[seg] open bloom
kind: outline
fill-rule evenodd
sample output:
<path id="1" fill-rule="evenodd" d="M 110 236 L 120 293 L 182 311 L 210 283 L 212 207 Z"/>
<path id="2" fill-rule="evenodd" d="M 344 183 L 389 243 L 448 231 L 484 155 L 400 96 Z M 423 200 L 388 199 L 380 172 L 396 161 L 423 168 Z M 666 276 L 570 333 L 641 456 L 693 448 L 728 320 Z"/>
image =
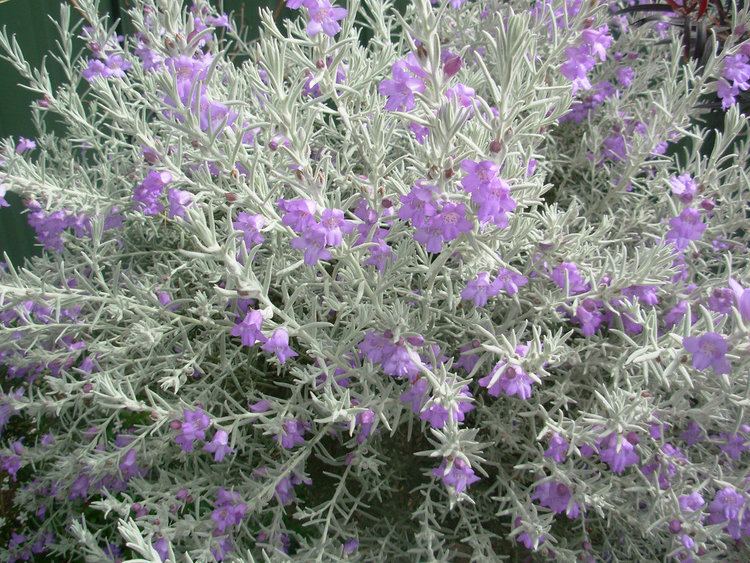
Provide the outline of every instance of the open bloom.
<path id="1" fill-rule="evenodd" d="M 480 307 L 484 306 L 487 302 L 489 298 L 496 296 L 500 291 L 499 283 L 495 280 L 490 283 L 489 272 L 479 272 L 476 278 L 468 282 L 466 287 L 461 293 L 461 299 L 469 301 L 473 301 L 475 306 Z"/>
<path id="2" fill-rule="evenodd" d="M 289 335 L 285 328 L 280 327 L 275 329 L 271 336 L 261 347 L 262 350 L 276 355 L 280 363 L 283 364 L 290 358 L 298 356 L 296 352 L 289 347 Z"/>
<path id="3" fill-rule="evenodd" d="M 474 224 L 467 218 L 464 204 L 445 203 L 438 213 L 428 219 L 425 225 L 417 228 L 413 238 L 425 247 L 428 252 L 437 253 L 442 251 L 444 243 L 454 240 L 461 234 L 471 232 Z"/>
<path id="4" fill-rule="evenodd" d="M 262 243 L 265 239 L 260 230 L 266 225 L 266 219 L 261 215 L 255 215 L 244 212 L 240 212 L 235 220 L 232 224 L 234 229 L 242 233 L 245 246 L 249 249 L 257 245 Z"/>
<path id="5" fill-rule="evenodd" d="M 725 356 L 728 350 L 728 346 L 723 336 L 714 332 L 709 332 L 697 337 L 687 337 L 683 339 L 683 344 L 686 350 L 692 354 L 692 364 L 694 368 L 701 371 L 711 367 L 717 375 L 730 373 L 730 365 Z"/>
<path id="6" fill-rule="evenodd" d="M 544 451 L 544 456 L 553 460 L 558 463 L 563 463 L 567 456 L 567 451 L 569 447 L 568 441 L 562 436 L 556 432 L 553 432 L 549 440 L 549 447 Z"/>
<path id="7" fill-rule="evenodd" d="M 203 450 L 214 454 L 214 460 L 217 462 L 222 462 L 225 456 L 233 451 L 231 447 L 227 445 L 229 436 L 227 432 L 223 430 L 217 430 L 211 442 L 205 444 Z"/>
<path id="8" fill-rule="evenodd" d="M 243 346 L 253 346 L 257 342 L 265 342 L 266 338 L 260 331 L 263 319 L 262 313 L 257 310 L 249 310 L 243 320 L 234 325 L 231 331 L 231 336 L 240 337 Z"/>
<path id="9" fill-rule="evenodd" d="M 246 503 L 242 502 L 239 493 L 220 488 L 217 493 L 217 497 L 214 503 L 214 509 L 211 515 L 211 519 L 214 523 L 215 531 L 219 534 L 224 534 L 231 528 L 240 524 L 246 515 L 248 507 Z"/>
<path id="10" fill-rule="evenodd" d="M 164 187 L 173 181 L 173 179 L 170 173 L 151 170 L 141 184 L 134 190 L 133 199 L 137 208 L 143 211 L 144 215 L 156 215 L 165 209 L 160 200 Z"/>
<path id="11" fill-rule="evenodd" d="M 666 239 L 671 242 L 677 250 L 684 250 L 688 246 L 690 242 L 700 240 L 706 228 L 706 224 L 702 221 L 700 213 L 697 209 L 691 208 L 685 208 L 677 217 L 673 217 L 669 222 L 671 229 L 667 232 Z"/>
<path id="12" fill-rule="evenodd" d="M 174 441 L 181 447 L 183 451 L 189 453 L 193 451 L 193 445 L 196 440 L 205 441 L 205 433 L 211 423 L 211 420 L 206 412 L 202 408 L 197 408 L 193 410 L 184 410 L 182 421 L 178 421 L 173 425 L 179 431 Z"/>
<path id="13" fill-rule="evenodd" d="M 330 0 L 315 0 L 306 2 L 305 5 L 308 9 L 309 19 L 306 29 L 309 36 L 313 37 L 322 32 L 328 36 L 333 37 L 342 29 L 338 22 L 346 17 L 348 13 L 346 9 L 341 7 L 332 5 Z"/>
<path id="14" fill-rule="evenodd" d="M 285 420 L 282 426 L 282 432 L 278 437 L 281 446 L 286 449 L 291 449 L 305 442 L 304 435 L 309 428 L 310 424 L 299 420 L 295 419 Z"/>
<path id="15" fill-rule="evenodd" d="M 415 60 L 407 57 L 407 59 L 397 61 L 392 68 L 392 79 L 384 79 L 379 86 L 379 93 L 388 97 L 385 106 L 385 110 L 396 111 L 409 111 L 415 108 L 415 94 L 424 92 L 426 88 L 423 78 L 426 74 Z"/>
<path id="16" fill-rule="evenodd" d="M 743 288 L 738 282 L 731 278 L 728 283 L 730 288 L 732 291 L 736 300 L 736 305 L 741 317 L 744 322 L 750 322 L 750 288 Z"/>
<path id="17" fill-rule="evenodd" d="M 483 387 L 487 388 L 489 394 L 495 397 L 499 396 L 501 392 L 507 396 L 517 396 L 521 399 L 527 399 L 531 397 L 534 380 L 530 377 L 518 363 L 506 361 L 500 361 L 493 368 L 489 374 L 479 380 L 479 385 Z M 528 351 L 528 347 L 524 345 L 520 345 L 516 347 L 516 353 L 521 357 L 525 356 Z"/>
<path id="18" fill-rule="evenodd" d="M 678 176 L 673 176 L 669 178 L 669 185 L 670 183 L 672 193 L 685 203 L 690 203 L 697 192 L 698 186 L 697 184 L 690 174 L 685 173 Z"/>
<path id="19" fill-rule="evenodd" d="M 173 188 L 168 191 L 169 212 L 168 213 L 169 218 L 179 217 L 183 219 L 187 219 L 186 212 L 187 208 L 193 203 L 193 195 L 189 192 Z"/>
<path id="20" fill-rule="evenodd" d="M 537 484 L 531 496 L 532 500 L 538 500 L 541 505 L 551 509 L 556 513 L 565 513 L 570 519 L 574 519 L 578 517 L 580 513 L 580 507 L 578 503 L 573 501 L 572 493 L 569 487 L 565 484 L 552 481 L 547 481 L 543 483 Z"/>
<path id="21" fill-rule="evenodd" d="M 562 289 L 567 289 L 569 295 L 574 295 L 586 292 L 590 289 L 590 284 L 584 280 L 580 273 L 576 264 L 571 262 L 563 262 L 553 270 L 550 277 L 555 284 Z"/>
<path id="22" fill-rule="evenodd" d="M 600 441 L 598 445 L 601 459 L 609 465 L 611 470 L 617 474 L 621 474 L 627 467 L 637 464 L 640 460 L 639 456 L 635 449 L 634 445 L 624 436 L 619 436 L 615 433 L 611 433 Z"/>

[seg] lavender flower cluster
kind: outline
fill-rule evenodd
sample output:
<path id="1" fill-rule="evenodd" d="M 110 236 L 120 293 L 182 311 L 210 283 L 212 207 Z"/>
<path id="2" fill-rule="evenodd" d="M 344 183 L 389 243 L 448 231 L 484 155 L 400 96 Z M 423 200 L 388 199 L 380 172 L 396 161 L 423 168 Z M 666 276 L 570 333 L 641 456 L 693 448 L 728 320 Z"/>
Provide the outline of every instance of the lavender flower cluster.
<path id="1" fill-rule="evenodd" d="M 14 507 L 2 560 L 183 561 L 497 560 L 508 555 L 564 561 L 689 561 L 750 558 L 750 143 L 736 97 L 750 86 L 749 10 L 734 10 L 724 41 L 700 64 L 682 61 L 680 37 L 661 22 L 632 28 L 617 6 L 569 0 L 416 1 L 401 15 L 387 2 L 351 0 L 345 8 L 324 0 L 289 0 L 299 17 L 280 23 L 264 10 L 258 41 L 206 1 L 135 0 L 128 12 L 135 35 L 118 37 L 93 0 L 75 0 L 84 26 L 73 25 L 70 5 L 61 5 L 57 59 L 70 80 L 54 89 L 45 72 L 31 69 L 13 39 L 0 35 L 0 46 L 39 98 L 33 109 L 40 134 L 0 145 L 0 201 L 8 190 L 23 197 L 43 254 L 0 269 L 0 470 Z M 725 110 L 721 132 L 705 126 L 704 100 L 719 97 Z M 60 137 L 47 128 L 52 119 L 66 128 Z M 88 47 L 73 49 L 76 34 Z"/>

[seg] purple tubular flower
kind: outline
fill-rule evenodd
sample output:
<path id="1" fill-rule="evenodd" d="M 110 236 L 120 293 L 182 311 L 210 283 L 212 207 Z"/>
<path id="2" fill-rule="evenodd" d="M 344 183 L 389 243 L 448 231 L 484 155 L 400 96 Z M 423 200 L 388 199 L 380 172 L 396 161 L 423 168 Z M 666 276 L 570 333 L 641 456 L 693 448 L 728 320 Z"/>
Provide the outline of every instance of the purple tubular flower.
<path id="1" fill-rule="evenodd" d="M 392 79 L 385 79 L 379 85 L 379 93 L 388 97 L 385 106 L 385 110 L 396 111 L 409 111 L 415 108 L 415 93 L 422 93 L 427 88 L 423 79 L 424 73 L 418 65 L 409 64 L 409 59 L 396 61 L 392 68 Z"/>
<path id="2" fill-rule="evenodd" d="M 623 289 L 622 293 L 625 297 L 638 300 L 640 303 L 653 306 L 659 303 L 658 293 L 660 289 L 656 286 L 644 285 L 635 285 Z"/>
<path id="3" fill-rule="evenodd" d="M 598 58 L 602 62 L 606 60 L 607 56 L 607 49 L 611 46 L 613 39 L 609 32 L 608 25 L 604 25 L 598 28 L 588 28 L 581 31 L 580 41 L 589 48 L 592 55 Z"/>
<path id="4" fill-rule="evenodd" d="M 72 482 L 67 499 L 71 500 L 81 499 L 84 500 L 88 497 L 91 483 L 91 479 L 87 473 L 82 473 Z"/>
<path id="5" fill-rule="evenodd" d="M 601 310 L 602 305 L 601 301 L 592 299 L 584 299 L 577 308 L 572 320 L 579 325 L 584 336 L 592 336 L 598 329 L 604 319 L 604 315 Z"/>
<path id="6" fill-rule="evenodd" d="M 235 324 L 231 331 L 231 336 L 240 337 L 243 346 L 253 346 L 258 342 L 265 342 L 266 338 L 260 330 L 262 325 L 263 319 L 262 313 L 257 310 L 249 310 L 243 320 Z"/>
<path id="7" fill-rule="evenodd" d="M 285 0 L 285 4 L 287 8 L 292 9 L 298 9 L 303 6 L 307 7 L 311 6 L 315 4 L 316 0 Z"/>
<path id="8" fill-rule="evenodd" d="M 728 374 L 731 370 L 730 365 L 725 356 L 728 350 L 728 345 L 723 336 L 715 332 L 709 332 L 697 337 L 687 337 L 683 339 L 683 345 L 686 351 L 692 354 L 692 364 L 694 368 L 701 371 L 711 367 L 717 375 Z"/>
<path id="9" fill-rule="evenodd" d="M 686 300 L 680 300 L 677 304 L 668 311 L 664 316 L 664 321 L 666 329 L 671 329 L 680 322 L 685 315 L 687 311 L 688 303 Z"/>
<path id="10" fill-rule="evenodd" d="M 690 421 L 685 430 L 683 430 L 679 437 L 689 446 L 699 443 L 705 439 L 705 434 L 703 430 L 699 424 L 694 421 Z"/>
<path id="11" fill-rule="evenodd" d="M 261 215 L 255 215 L 244 212 L 240 212 L 236 220 L 232 223 L 234 230 L 242 232 L 245 245 L 248 249 L 262 243 L 265 239 L 260 231 L 266 223 L 266 219 Z"/>
<path id="12" fill-rule="evenodd" d="M 724 78 L 720 78 L 717 82 L 717 95 L 722 101 L 722 108 L 726 110 L 736 103 L 736 98 L 739 93 L 739 89 L 736 85 L 732 84 Z"/>
<path id="13" fill-rule="evenodd" d="M 304 435 L 309 428 L 309 423 L 304 422 L 296 419 L 285 420 L 282 426 L 282 433 L 277 437 L 282 447 L 286 449 L 291 449 L 305 442 Z"/>
<path id="14" fill-rule="evenodd" d="M 739 460 L 745 452 L 750 451 L 750 441 L 748 438 L 746 433 L 740 432 L 736 433 L 723 433 L 718 437 L 724 442 L 719 444 L 720 449 L 730 457 L 735 460 Z"/>
<path id="15" fill-rule="evenodd" d="M 419 378 L 414 381 L 409 389 L 400 395 L 399 399 L 402 402 L 410 405 L 412 411 L 416 414 L 420 413 L 427 399 L 427 395 L 429 387 L 429 382 L 423 378 Z"/>
<path id="16" fill-rule="evenodd" d="M 461 168 L 466 174 L 461 181 L 462 187 L 469 193 L 498 181 L 499 179 L 498 174 L 501 167 L 494 162 L 489 160 L 481 161 L 473 161 L 465 158 L 461 163 Z"/>
<path id="17" fill-rule="evenodd" d="M 334 37 L 342 29 L 338 21 L 343 20 L 349 12 L 344 8 L 332 5 L 330 0 L 315 0 L 304 3 L 309 13 L 309 19 L 306 30 L 309 36 L 313 37 L 322 32 L 331 37 Z"/>
<path id="18" fill-rule="evenodd" d="M 382 274 L 389 263 L 394 262 L 394 256 L 393 249 L 384 241 L 377 241 L 368 247 L 370 255 L 365 261 L 365 265 L 373 266 Z"/>
<path id="19" fill-rule="evenodd" d="M 576 264 L 571 262 L 563 262 L 554 269 L 551 275 L 551 279 L 556 285 L 562 289 L 567 289 L 569 295 L 575 295 L 589 291 L 591 285 L 584 280 L 580 274 Z"/>
<path id="20" fill-rule="evenodd" d="M 267 400 L 264 399 L 249 405 L 250 411 L 254 413 L 260 413 L 267 412 L 271 407 L 271 403 Z"/>
<path id="21" fill-rule="evenodd" d="M 480 345 L 479 341 L 473 341 L 461 345 L 458 349 L 459 354 L 459 359 L 454 363 L 454 367 L 463 369 L 467 373 L 471 373 L 479 360 L 479 354 L 469 352 L 479 347 Z"/>
<path id="22" fill-rule="evenodd" d="M 138 465 L 136 460 L 137 454 L 135 448 L 130 448 L 123 457 L 119 465 L 122 476 L 125 481 L 127 481 L 133 477 L 142 475 L 145 471 Z"/>
<path id="23" fill-rule="evenodd" d="M 461 83 L 459 83 L 446 90 L 445 95 L 448 100 L 456 102 L 459 106 L 466 108 L 471 108 L 476 95 L 476 93 L 474 89 Z"/>
<path id="24" fill-rule="evenodd" d="M 357 413 L 356 418 L 356 424 L 361 428 L 356 438 L 357 444 L 362 444 L 371 434 L 376 418 L 376 414 L 371 409 L 367 409 L 364 411 Z"/>
<path id="25" fill-rule="evenodd" d="M 187 219 L 186 214 L 187 207 L 189 207 L 193 202 L 193 195 L 189 192 L 173 188 L 168 191 L 169 212 L 168 213 L 169 218 L 179 217 L 183 219 Z"/>
<path id="26" fill-rule="evenodd" d="M 21 469 L 22 463 L 22 459 L 20 455 L 11 454 L 9 455 L 0 455 L 0 469 L 6 472 L 11 478 L 13 482 L 17 482 L 17 472 Z"/>
<path id="27" fill-rule="evenodd" d="M 476 278 L 468 282 L 466 287 L 461 293 L 461 299 L 468 301 L 473 301 L 475 306 L 482 307 L 487 303 L 488 299 L 499 294 L 500 290 L 499 284 L 496 279 L 490 283 L 489 272 L 479 272 Z"/>
<path id="28" fill-rule="evenodd" d="M 611 470 L 617 474 L 623 473 L 626 468 L 632 465 L 639 463 L 640 458 L 633 445 L 626 437 L 622 437 L 615 433 L 611 433 L 599 441 L 598 445 L 601 459 L 609 465 Z"/>
<path id="29" fill-rule="evenodd" d="M 520 287 L 527 285 L 528 281 L 527 277 L 505 268 L 500 268 L 494 282 L 499 286 L 499 289 L 504 290 L 509 296 L 518 293 Z"/>
<path id="30" fill-rule="evenodd" d="M 291 227 L 295 232 L 300 233 L 316 223 L 315 216 L 318 207 L 314 201 L 306 199 L 293 199 L 289 200 L 279 199 L 276 205 L 281 209 L 284 214 L 282 218 L 282 224 Z"/>
<path id="31" fill-rule="evenodd" d="M 490 221 L 500 228 L 506 227 L 508 223 L 507 214 L 516 208 L 516 202 L 510 196 L 510 188 L 508 184 L 497 176 L 500 169 L 499 165 L 491 161 L 474 161 L 466 159 L 461 162 L 461 169 L 468 174 L 461 181 L 462 186 L 466 192 L 471 194 L 471 201 L 478 207 L 477 214 L 478 219 L 483 223 Z"/>
<path id="32" fill-rule="evenodd" d="M 728 486 L 717 492 L 714 498 L 709 505 L 710 516 L 709 523 L 713 524 L 723 522 L 727 520 L 733 520 L 737 519 L 746 503 L 745 497 L 733 487 Z"/>
<path id="33" fill-rule="evenodd" d="M 168 559 L 169 555 L 169 543 L 167 539 L 162 537 L 155 540 L 152 544 L 153 549 L 157 552 L 162 562 L 164 562 Z"/>
<path id="34" fill-rule="evenodd" d="M 545 449 L 544 456 L 558 463 L 563 463 L 566 459 L 569 446 L 567 440 L 556 432 L 553 432 L 549 441 L 549 446 L 546 451 Z"/>
<path id="35" fill-rule="evenodd" d="M 690 174 L 685 173 L 678 176 L 673 176 L 669 178 L 669 183 L 671 187 L 671 192 L 684 203 L 690 203 L 699 189 L 697 184 Z"/>
<path id="36" fill-rule="evenodd" d="M 223 27 L 231 29 L 231 23 L 228 14 L 223 13 L 219 16 L 211 16 L 206 19 L 206 23 L 215 27 Z"/>
<path id="37" fill-rule="evenodd" d="M 247 512 L 247 505 L 241 499 L 239 493 L 228 491 L 220 487 L 217 492 L 217 497 L 214 503 L 214 509 L 211 515 L 211 519 L 214 524 L 214 529 L 217 534 L 225 534 L 230 528 L 240 525 Z"/>
<path id="38" fill-rule="evenodd" d="M 441 53 L 441 59 L 443 66 L 443 72 L 446 77 L 449 78 L 457 74 L 463 66 L 463 59 L 459 56 L 447 50 Z"/>
<path id="39" fill-rule="evenodd" d="M 325 232 L 325 244 L 329 246 L 340 246 L 343 240 L 343 234 L 347 234 L 352 232 L 354 228 L 354 224 L 344 219 L 344 214 L 342 210 L 336 209 L 324 209 L 321 215 L 321 220 L 320 224 Z"/>
<path id="40" fill-rule="evenodd" d="M 359 345 L 359 350 L 368 360 L 374 364 L 380 364 L 393 353 L 395 346 L 392 341 L 383 334 L 373 331 L 368 331 Z"/>
<path id="41" fill-rule="evenodd" d="M 697 491 L 696 491 L 688 495 L 681 495 L 678 500 L 679 500 L 679 505 L 682 512 L 694 512 L 699 510 L 705 505 L 705 501 L 702 495 Z"/>
<path id="42" fill-rule="evenodd" d="M 482 378 L 478 382 L 480 386 L 487 388 L 489 394 L 495 397 L 499 396 L 501 392 L 507 396 L 517 396 L 521 399 L 525 400 L 530 398 L 532 394 L 532 386 L 534 382 L 523 369 L 521 366 L 503 361 L 497 363 L 488 375 Z"/>
<path id="43" fill-rule="evenodd" d="M 312 485 L 312 480 L 299 475 L 295 472 L 291 472 L 293 473 L 284 477 L 279 481 L 275 488 L 276 498 L 283 507 L 293 502 L 296 498 L 294 491 L 294 487 L 300 484 Z"/>
<path id="44" fill-rule="evenodd" d="M 580 513 L 580 505 L 576 502 L 572 501 L 572 493 L 569 487 L 562 483 L 551 481 L 537 484 L 530 499 L 539 501 L 540 505 L 549 508 L 558 514 L 565 513 L 570 519 L 574 519 L 578 517 Z"/>
<path id="45" fill-rule="evenodd" d="M 722 100 L 722 105 L 723 109 L 727 109 L 732 105 L 736 103 L 736 98 L 740 91 L 744 91 L 750 89 L 750 64 L 748 64 L 750 58 L 746 49 L 733 55 L 725 56 L 723 63 L 722 75 L 717 84 L 717 94 Z"/>
<path id="46" fill-rule="evenodd" d="M 546 538 L 543 536 L 539 536 L 528 531 L 524 531 L 515 535 L 515 540 L 530 550 L 537 550 L 539 546 L 545 542 Z M 523 522 L 520 517 L 514 520 L 514 527 L 518 528 L 522 526 Z"/>
<path id="47" fill-rule="evenodd" d="M 425 139 L 429 136 L 430 131 L 429 127 L 418 124 L 418 123 L 413 122 L 409 124 L 409 128 L 412 133 L 414 133 L 416 141 L 420 144 L 424 144 Z"/>
<path id="48" fill-rule="evenodd" d="M 736 306 L 741 317 L 744 322 L 750 322 L 750 288 L 743 288 L 738 282 L 731 278 L 728 282 L 730 288 L 735 296 L 736 302 Z"/>
<path id="49" fill-rule="evenodd" d="M 352 538 L 343 543 L 342 547 L 342 551 L 343 555 L 352 555 L 358 550 L 359 546 L 359 540 L 355 538 Z"/>
<path id="50" fill-rule="evenodd" d="M 406 344 L 401 342 L 392 345 L 390 354 L 383 358 L 381 364 L 384 374 L 396 377 L 405 377 L 411 379 L 417 376 L 420 371 L 419 367 L 414 361 L 409 353 Z"/>
<path id="51" fill-rule="evenodd" d="M 175 442 L 179 445 L 184 452 L 189 453 L 193 451 L 195 440 L 205 441 L 205 432 L 211 424 L 211 420 L 207 413 L 200 408 L 194 410 L 183 410 L 183 421 L 178 421 L 173 425 L 179 432 L 175 438 Z"/>
<path id="52" fill-rule="evenodd" d="M 211 442 L 205 444 L 203 448 L 204 451 L 214 454 L 214 460 L 217 462 L 221 462 L 227 454 L 232 453 L 233 449 L 228 446 L 228 442 L 229 436 L 227 432 L 223 430 L 217 430 L 212 438 Z"/>
<path id="53" fill-rule="evenodd" d="M 237 112 L 233 111 L 226 105 L 222 103 L 202 98 L 199 110 L 199 121 L 201 130 L 205 131 L 218 132 L 225 126 L 232 126 L 236 120 L 238 116 Z"/>
<path id="54" fill-rule="evenodd" d="M 167 172 L 160 172 L 152 170 L 148 174 L 142 183 L 134 190 L 133 199 L 136 203 L 137 208 L 143 211 L 144 215 L 156 215 L 160 213 L 164 210 L 164 206 L 159 200 L 162 194 L 164 187 L 173 181 L 171 174 Z"/>
<path id="55" fill-rule="evenodd" d="M 83 214 L 76 215 L 66 210 L 62 210 L 50 212 L 45 212 L 36 201 L 31 201 L 26 205 L 31 212 L 27 215 L 29 224 L 34 230 L 37 238 L 46 250 L 61 252 L 64 245 L 63 234 L 67 228 L 72 228 L 76 236 L 81 237 L 90 233 L 90 220 Z"/>
<path id="56" fill-rule="evenodd" d="M 120 55 L 115 54 L 108 57 L 107 58 L 105 63 L 108 70 L 107 77 L 121 78 L 125 78 L 125 72 L 132 68 L 132 64 Z"/>
<path id="57" fill-rule="evenodd" d="M 443 482 L 445 486 L 454 489 L 457 493 L 461 493 L 474 483 L 480 480 L 475 474 L 470 465 L 461 458 L 456 458 L 451 462 L 444 459 L 438 468 L 433 469 L 432 473 L 435 477 L 439 477 Z"/>
<path id="58" fill-rule="evenodd" d="M 300 237 L 294 238 L 291 242 L 292 248 L 303 251 L 304 263 L 309 266 L 313 266 L 320 260 L 328 260 L 332 258 L 331 254 L 326 248 L 326 242 L 328 235 L 328 231 L 321 225 L 316 224 L 308 226 Z"/>
<path id="59" fill-rule="evenodd" d="M 81 74 L 83 78 L 89 82 L 93 82 L 98 77 L 108 78 L 111 74 L 111 71 L 104 62 L 98 59 L 89 59 L 86 67 Z"/>
<path id="60" fill-rule="evenodd" d="M 741 53 L 728 56 L 724 59 L 723 77 L 734 82 L 742 91 L 750 88 L 750 64 L 748 64 L 748 57 Z"/>
<path id="61" fill-rule="evenodd" d="M 275 329 L 271 336 L 261 347 L 261 349 L 269 353 L 275 354 L 282 365 L 290 358 L 298 356 L 298 354 L 289 347 L 289 335 L 285 328 L 280 327 Z"/>
<path id="62" fill-rule="evenodd" d="M 455 401 L 441 401 L 433 399 L 429 401 L 421 410 L 420 415 L 420 419 L 428 422 L 433 428 L 442 429 L 448 421 L 463 422 L 465 414 L 476 408 L 471 404 L 472 396 L 467 384 L 458 391 L 458 399 Z"/>
<path id="63" fill-rule="evenodd" d="M 444 243 L 454 240 L 461 234 L 470 232 L 473 228 L 473 223 L 467 219 L 465 204 L 445 203 L 437 214 L 429 218 L 424 227 L 418 227 L 414 235 L 414 239 L 425 247 L 428 252 L 437 253 L 442 251 Z"/>
<path id="64" fill-rule="evenodd" d="M 671 218 L 669 222 L 671 229 L 667 232 L 666 239 L 674 245 L 677 250 L 684 250 L 688 246 L 690 242 L 700 240 L 707 226 L 703 223 L 699 210 L 692 208 L 686 208 L 676 217 Z"/>
<path id="65" fill-rule="evenodd" d="M 602 145 L 602 157 L 617 162 L 625 160 L 631 145 L 629 140 L 620 132 L 615 132 L 603 140 Z"/>
<path id="66" fill-rule="evenodd" d="M 21 154 L 25 152 L 30 151 L 35 149 L 37 145 L 34 140 L 28 139 L 24 137 L 19 137 L 19 141 L 16 147 L 15 151 L 17 154 Z"/>
<path id="67" fill-rule="evenodd" d="M 731 313 L 735 298 L 734 292 L 729 288 L 714 288 L 708 299 L 707 305 L 710 310 L 719 314 L 726 315 L 731 314 Z"/>
<path id="68" fill-rule="evenodd" d="M 635 75 L 633 68 L 629 66 L 619 67 L 616 73 L 617 77 L 617 81 L 625 88 L 629 87 L 632 83 Z"/>
<path id="69" fill-rule="evenodd" d="M 417 181 L 408 194 L 400 196 L 400 200 L 402 205 L 398 212 L 398 217 L 404 221 L 409 220 L 416 227 L 422 227 L 426 225 L 430 218 L 436 214 L 438 210 L 436 187 L 423 181 Z"/>

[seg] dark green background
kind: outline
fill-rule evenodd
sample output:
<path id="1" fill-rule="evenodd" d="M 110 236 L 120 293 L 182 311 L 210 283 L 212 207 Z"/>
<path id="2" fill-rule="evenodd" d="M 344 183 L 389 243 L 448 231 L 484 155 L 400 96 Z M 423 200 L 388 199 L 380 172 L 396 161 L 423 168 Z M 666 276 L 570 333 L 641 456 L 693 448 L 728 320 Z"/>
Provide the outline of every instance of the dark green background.
<path id="1" fill-rule="evenodd" d="M 0 27 L 5 27 L 10 35 L 15 35 L 24 54 L 33 67 L 40 67 L 44 54 L 54 49 L 57 32 L 49 16 L 58 19 L 60 0 L 10 0 L 0 5 Z M 8 62 L 0 60 L 0 138 L 11 136 L 16 140 L 21 136 L 33 138 L 36 134 L 30 115 L 29 106 L 37 97 L 20 87 L 21 77 Z M 23 208 L 18 198 L 10 194 L 5 198 L 13 205 L 9 208 L 0 208 L 0 261 L 6 252 L 12 263 L 20 264 L 24 257 L 29 256 L 36 251 L 33 234 L 21 212 Z M 253 30 L 257 29 L 257 14 L 260 7 L 274 8 L 278 0 L 224 0 L 224 11 L 235 12 L 236 21 Z M 129 0 L 100 0 L 102 10 L 121 19 L 121 31 L 126 33 L 131 30 L 124 12 L 130 4 Z M 47 65 L 53 84 L 61 81 L 62 75 L 53 60 L 48 60 Z"/>

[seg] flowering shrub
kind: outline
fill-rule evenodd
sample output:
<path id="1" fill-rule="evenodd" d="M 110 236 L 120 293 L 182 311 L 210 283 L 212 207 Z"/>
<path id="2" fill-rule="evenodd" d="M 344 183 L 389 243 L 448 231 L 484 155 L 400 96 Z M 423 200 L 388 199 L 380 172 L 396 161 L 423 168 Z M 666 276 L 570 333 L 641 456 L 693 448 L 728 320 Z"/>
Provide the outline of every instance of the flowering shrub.
<path id="1" fill-rule="evenodd" d="M 86 27 L 71 29 L 70 7 L 61 8 L 59 54 L 69 82 L 53 90 L 45 72 L 32 69 L 9 37 L 2 40 L 7 55 L 40 98 L 33 110 L 40 128 L 38 138 L 3 141 L 0 187 L 21 194 L 44 253 L 24 265 L 6 264 L 0 278 L 0 358 L 5 370 L 0 427 L 7 426 L 0 461 L 15 507 L 3 559 L 176 561 L 249 560 L 488 560 L 531 552 L 560 561 L 625 561 L 747 559 L 750 533 L 750 289 L 747 122 L 732 98 L 748 86 L 748 11 L 734 11 L 727 36 L 702 63 L 682 62 L 676 33 L 660 23 L 631 28 L 616 7 L 572 0 L 415 2 L 402 17 L 386 2 L 288 1 L 301 15 L 280 29 L 266 10 L 259 41 L 249 41 L 228 17 L 201 1 L 137 0 L 129 13 L 137 34 L 118 38 L 90 0 L 76 0 Z M 726 108 L 722 133 L 703 128 L 701 105 L 718 96 Z M 48 131 L 44 117 L 66 127 L 63 137 Z M 88 43 L 80 55 L 73 50 L 74 33 Z"/>

